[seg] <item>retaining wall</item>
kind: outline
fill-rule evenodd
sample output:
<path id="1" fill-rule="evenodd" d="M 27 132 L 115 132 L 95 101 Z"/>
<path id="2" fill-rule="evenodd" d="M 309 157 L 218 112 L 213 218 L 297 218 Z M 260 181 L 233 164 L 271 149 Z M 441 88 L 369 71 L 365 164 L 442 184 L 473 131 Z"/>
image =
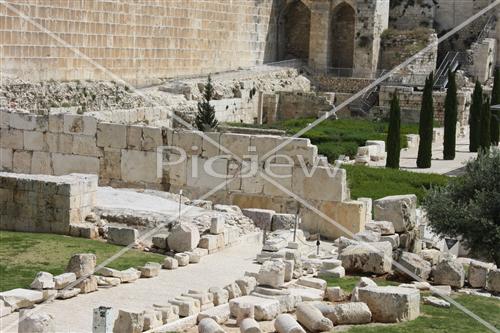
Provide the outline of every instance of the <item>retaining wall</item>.
<path id="1" fill-rule="evenodd" d="M 192 198 L 203 196 L 216 202 L 235 204 L 243 208 L 266 208 L 285 213 L 296 213 L 298 204 L 293 195 L 299 196 L 344 225 L 349 225 L 358 231 L 364 228 L 364 207 L 361 202 L 349 201 L 349 192 L 346 182 L 346 173 L 344 169 L 335 170 L 317 156 L 317 149 L 308 139 L 296 138 L 273 155 L 272 160 L 264 160 L 262 156 L 289 138 L 280 136 L 225 133 L 206 133 L 205 139 L 200 132 L 175 130 L 168 128 L 129 125 L 98 122 L 95 117 L 67 114 L 62 114 L 46 116 L 0 111 L 0 166 L 2 170 L 23 173 L 62 175 L 78 172 L 99 175 L 99 184 L 120 187 L 138 187 L 163 189 L 175 192 L 181 189 Z M 304 228 L 316 232 L 318 223 L 325 226 L 324 236 L 335 238 L 343 233 L 319 217 L 307 216 L 307 209 L 301 209 L 304 216 Z M 257 173 L 246 171 L 241 161 L 219 148 L 219 144 L 243 160 L 251 163 L 251 170 L 262 170 L 269 164 L 267 176 L 294 194 L 284 192 Z M 186 158 L 176 149 L 157 151 L 159 146 L 172 146 L 186 151 Z M 208 174 L 210 167 L 219 175 Z M 340 217 L 339 212 L 344 210 L 349 211 Z"/>

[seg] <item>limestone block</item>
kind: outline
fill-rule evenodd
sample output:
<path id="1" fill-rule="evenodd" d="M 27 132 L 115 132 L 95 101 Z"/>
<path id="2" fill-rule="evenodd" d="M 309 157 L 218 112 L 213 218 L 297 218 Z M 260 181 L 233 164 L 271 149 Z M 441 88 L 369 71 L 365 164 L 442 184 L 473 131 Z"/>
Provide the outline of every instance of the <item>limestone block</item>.
<path id="1" fill-rule="evenodd" d="M 28 151 L 15 150 L 13 154 L 13 171 L 17 173 L 30 173 L 31 169 L 32 152 Z"/>
<path id="2" fill-rule="evenodd" d="M 80 293 L 84 294 L 96 291 L 98 290 L 98 286 L 96 277 L 94 276 L 89 276 L 89 277 L 82 280 L 78 283 L 74 287 L 80 289 Z"/>
<path id="3" fill-rule="evenodd" d="M 69 134 L 78 134 L 90 136 L 95 136 L 97 132 L 97 119 L 93 117 L 89 116 L 83 116 L 77 115 L 65 114 L 63 117 L 64 124 L 63 129 L 64 133 Z"/>
<path id="4" fill-rule="evenodd" d="M 224 232 L 225 222 L 223 218 L 219 216 L 215 217 L 212 217 L 210 227 L 210 233 L 214 235 L 220 234 Z"/>
<path id="5" fill-rule="evenodd" d="M 143 127 L 142 130 L 142 150 L 149 150 L 156 151 L 157 148 L 163 145 L 162 129 L 158 127 Z"/>
<path id="6" fill-rule="evenodd" d="M 148 278 L 154 277 L 158 276 L 161 268 L 161 264 L 154 262 L 149 262 L 144 265 L 145 266 L 139 267 L 139 271 L 141 272 L 141 277 Z"/>
<path id="7" fill-rule="evenodd" d="M 119 278 L 112 277 L 96 276 L 97 282 L 98 287 L 113 287 L 118 285 L 121 283 L 121 279 Z"/>
<path id="8" fill-rule="evenodd" d="M 344 293 L 343 289 L 339 287 L 327 287 L 326 292 L 327 299 L 331 302 L 340 302 L 344 300 L 346 296 Z"/>
<path id="9" fill-rule="evenodd" d="M 141 126 L 135 126 L 131 125 L 133 126 L 127 126 L 126 131 L 127 131 L 127 135 L 126 140 L 128 149 L 141 150 L 142 142 L 142 131 L 143 127 Z"/>
<path id="10" fill-rule="evenodd" d="M 13 312 L 13 308 L 6 303 L 2 300 L 0 300 L 0 318 L 1 318 L 10 314 Z"/>
<path id="11" fill-rule="evenodd" d="M 254 312 L 254 308 L 253 304 L 240 304 L 237 314 L 236 321 L 237 325 L 240 325 L 243 320 L 248 318 L 253 319 L 255 315 Z"/>
<path id="12" fill-rule="evenodd" d="M 9 126 L 10 116 L 10 112 L 7 112 L 7 110 L 0 110 L 0 128 L 8 128 Z"/>
<path id="13" fill-rule="evenodd" d="M 200 238 L 200 242 L 198 246 L 201 248 L 206 249 L 211 253 L 216 252 L 218 249 L 218 239 L 217 235 L 205 235 Z"/>
<path id="14" fill-rule="evenodd" d="M 256 320 L 252 318 L 246 318 L 241 321 L 240 326 L 240 333 L 262 333 L 262 329 L 261 331 L 260 326 Z"/>
<path id="15" fill-rule="evenodd" d="M 349 246 L 340 253 L 339 258 L 342 262 L 342 266 L 346 269 L 347 272 L 358 272 L 380 274 L 384 274 L 390 272 L 392 264 L 392 245 L 388 242 L 381 242 L 379 243 L 374 243 L 354 245 Z"/>
<path id="16" fill-rule="evenodd" d="M 31 307 L 35 304 L 43 301 L 43 292 L 39 291 L 27 289 L 17 288 L 8 291 L 0 292 L 0 300 L 2 300 L 9 306 L 14 310 L 24 308 Z"/>
<path id="17" fill-rule="evenodd" d="M 266 165 L 264 173 L 267 175 L 267 179 L 264 177 L 264 186 L 263 191 L 265 196 L 274 196 L 289 197 L 289 193 L 292 192 L 293 165 L 287 164 L 276 164 L 270 163 Z"/>
<path id="18" fill-rule="evenodd" d="M 71 272 L 69 273 L 64 273 L 56 276 L 55 275 L 53 279 L 55 283 L 55 289 L 59 289 L 58 290 L 62 289 L 66 287 L 70 284 L 74 282 L 75 282 L 77 277 L 75 273 Z"/>
<path id="19" fill-rule="evenodd" d="M 249 194 L 259 194 L 263 192 L 266 180 L 263 179 L 258 170 L 256 166 L 251 165 L 244 169 L 243 176 L 241 182 L 241 188 L 242 192 Z"/>
<path id="20" fill-rule="evenodd" d="M 53 153 L 57 153 L 72 154 L 73 148 L 73 135 L 66 134 L 60 133 L 61 134 L 53 133 L 46 133 L 46 140 L 49 152 Z"/>
<path id="21" fill-rule="evenodd" d="M 246 276 L 244 277 L 236 280 L 235 282 L 238 286 L 240 289 L 243 296 L 248 295 L 254 290 L 257 285 L 257 281 L 255 277 Z"/>
<path id="22" fill-rule="evenodd" d="M 189 297 L 199 300 L 200 304 L 200 305 L 204 305 L 212 303 L 213 305 L 213 295 L 210 293 L 197 290 L 188 290 L 188 292 L 187 293 L 183 293 L 182 296 Z"/>
<path id="23" fill-rule="evenodd" d="M 37 116 L 29 113 L 12 112 L 10 113 L 9 114 L 9 126 L 12 128 L 22 130 L 35 130 L 37 127 Z"/>
<path id="24" fill-rule="evenodd" d="M 296 219 L 294 214 L 285 214 L 277 213 L 273 215 L 271 225 L 271 229 L 272 231 L 284 229 L 285 230 L 289 230 L 294 228 Z"/>
<path id="25" fill-rule="evenodd" d="M 213 302 L 215 306 L 217 306 L 228 303 L 229 299 L 229 291 L 225 289 L 223 289 L 219 287 L 210 287 L 209 290 L 213 297 Z"/>
<path id="26" fill-rule="evenodd" d="M 170 270 L 177 269 L 179 264 L 178 263 L 177 259 L 170 257 L 166 257 L 164 261 L 163 268 Z"/>
<path id="27" fill-rule="evenodd" d="M 13 150 L 9 148 L 0 148 L 0 171 L 12 171 L 13 167 Z"/>
<path id="28" fill-rule="evenodd" d="M 160 234 L 157 234 L 152 237 L 152 240 L 153 246 L 159 249 L 168 249 L 167 239 L 169 234 L 166 233 L 162 234 L 164 233 Z"/>
<path id="29" fill-rule="evenodd" d="M 70 235 L 74 237 L 80 237 L 90 239 L 95 239 L 99 238 L 99 235 L 98 228 L 95 224 L 91 223 L 87 223 L 83 224 L 70 224 Z"/>
<path id="30" fill-rule="evenodd" d="M 333 329 L 333 324 L 331 320 L 324 317 L 320 310 L 308 303 L 302 303 L 297 306 L 296 315 L 297 321 L 307 329 L 312 332 L 316 332 L 329 331 Z"/>
<path id="31" fill-rule="evenodd" d="M 125 332 L 130 333 L 139 333 L 143 332 L 144 324 L 144 313 L 137 311 L 119 310 L 117 318 L 115 321 L 113 329 L 113 333 L 121 333 Z"/>
<path id="32" fill-rule="evenodd" d="M 280 312 L 280 304 L 278 300 L 272 299 L 268 299 L 259 297 L 251 296 L 244 296 L 229 300 L 229 304 L 231 316 L 237 318 L 240 311 L 242 307 L 249 305 L 253 306 L 254 312 L 255 320 L 260 321 L 273 320 Z"/>
<path id="33" fill-rule="evenodd" d="M 419 277 L 424 280 L 428 280 L 431 272 L 431 264 L 423 259 L 419 255 L 412 253 L 406 252 L 402 252 L 398 260 L 398 263 L 411 273 Z M 401 271 L 398 267 L 398 273 L 405 275 L 407 275 L 407 272 Z M 410 275 L 411 279 L 415 279 L 415 277 Z"/>
<path id="34" fill-rule="evenodd" d="M 218 186 L 224 188 L 225 184 L 224 184 L 227 180 L 228 160 L 224 158 L 217 158 L 205 159 L 197 157 L 198 158 L 189 158 L 187 162 L 187 186 L 202 189 L 212 189 Z"/>
<path id="35" fill-rule="evenodd" d="M 52 274 L 47 272 L 38 272 L 33 282 L 31 283 L 30 288 L 39 290 L 42 289 L 52 289 L 55 287 L 54 278 Z"/>
<path id="36" fill-rule="evenodd" d="M 72 153 L 76 155 L 82 155 L 93 156 L 98 157 L 100 151 L 96 144 L 96 140 L 95 136 L 74 135 L 72 145 Z"/>
<path id="37" fill-rule="evenodd" d="M 334 325 L 345 325 L 362 324 L 366 324 L 371 322 L 372 316 L 371 312 L 369 308 L 365 303 L 359 302 L 352 302 L 350 303 L 336 304 L 332 306 L 329 306 L 329 310 L 328 313 L 323 313 L 326 317 L 332 321 Z"/>
<path id="38" fill-rule="evenodd" d="M 106 267 L 104 267 L 99 270 L 99 274 L 103 276 L 108 277 L 121 278 L 122 276 L 122 271 Z"/>
<path id="39" fill-rule="evenodd" d="M 179 316 L 184 317 L 192 316 L 198 314 L 200 311 L 200 302 L 197 300 L 192 298 L 179 296 L 174 299 L 170 300 L 169 299 L 169 303 L 175 305 L 179 307 Z"/>
<path id="40" fill-rule="evenodd" d="M 162 312 L 154 309 L 149 309 L 144 311 L 144 324 L 143 329 L 144 331 L 151 330 L 160 326 L 163 324 L 162 317 Z"/>
<path id="41" fill-rule="evenodd" d="M 210 318 L 217 322 L 218 324 L 222 324 L 229 320 L 230 316 L 229 304 L 224 304 L 226 305 L 216 307 L 200 312 L 197 317 L 197 321 L 199 322 L 203 319 L 206 318 Z"/>
<path id="42" fill-rule="evenodd" d="M 291 315 L 287 314 L 280 314 L 276 319 L 274 323 L 274 327 L 278 333 L 306 333 L 306 332 L 295 319 Z"/>
<path id="43" fill-rule="evenodd" d="M 416 223 L 416 209 L 417 199 L 415 195 L 399 195 L 397 196 L 391 196 L 379 199 L 374 202 L 374 219 L 381 221 L 389 221 L 393 223 L 396 232 L 405 232 L 413 229 Z"/>
<path id="44" fill-rule="evenodd" d="M 63 299 L 61 300 L 72 298 L 77 296 L 82 291 L 78 288 L 70 288 L 72 289 L 67 289 L 59 290 L 56 297 L 58 299 Z"/>
<path id="45" fill-rule="evenodd" d="M 361 202 L 362 202 L 365 207 L 366 215 L 366 221 L 367 223 L 372 221 L 372 212 L 373 202 L 372 198 L 358 198 L 357 200 Z"/>
<path id="46" fill-rule="evenodd" d="M 204 318 L 199 322 L 198 327 L 198 332 L 201 333 L 225 333 L 225 331 L 217 323 L 217 322 L 210 318 Z"/>
<path id="47" fill-rule="evenodd" d="M 56 327 L 54 318 L 52 315 L 40 312 L 36 312 L 30 309 L 24 309 L 20 311 L 20 316 L 24 320 L 19 321 L 18 332 L 46 333 L 51 333 L 56 332 Z"/>
<path id="48" fill-rule="evenodd" d="M 455 288 L 461 288 L 464 286 L 465 274 L 464 268 L 461 264 L 456 261 L 452 260 L 443 260 L 437 265 L 433 268 L 432 273 L 434 280 L 435 284 L 449 285 Z"/>
<path id="49" fill-rule="evenodd" d="M 177 260 L 179 268 L 180 267 L 186 266 L 189 264 L 190 258 L 188 254 L 186 253 L 177 253 L 174 258 Z"/>
<path id="50" fill-rule="evenodd" d="M 204 132 L 205 136 L 202 141 L 202 155 L 204 158 L 208 158 L 213 157 L 219 155 L 220 151 L 220 139 L 221 133 L 217 132 Z"/>
<path id="51" fill-rule="evenodd" d="M 394 225 L 392 222 L 386 221 L 373 221 L 365 224 L 366 231 L 367 230 L 369 230 L 374 231 L 379 233 L 383 236 L 389 235 L 393 235 L 395 234 Z"/>
<path id="52" fill-rule="evenodd" d="M 121 174 L 124 181 L 134 183 L 134 182 L 139 183 L 145 182 L 146 183 L 156 183 L 160 181 L 158 174 L 158 154 L 155 152 L 148 152 L 132 150 L 123 150 L 121 158 Z"/>
<path id="53" fill-rule="evenodd" d="M 242 293 L 238 285 L 234 282 L 225 286 L 224 288 L 228 293 L 229 300 L 230 299 L 238 298 L 242 296 Z"/>
<path id="54" fill-rule="evenodd" d="M 387 242 L 391 243 L 393 249 L 397 249 L 399 247 L 400 243 L 400 239 L 399 234 L 395 234 L 393 235 L 381 236 L 380 238 L 380 242 Z"/>
<path id="55" fill-rule="evenodd" d="M 26 150 L 37 151 L 42 151 L 46 149 L 45 145 L 44 134 L 43 132 L 31 131 L 24 131 L 23 134 L 24 149 Z"/>
<path id="56" fill-rule="evenodd" d="M 296 284 L 311 288 L 322 290 L 326 290 L 327 283 L 325 280 L 316 278 L 308 277 L 302 277 L 297 280 Z"/>
<path id="57" fill-rule="evenodd" d="M 285 275 L 285 265 L 283 261 L 279 259 L 270 260 L 263 263 L 259 271 L 259 275 L 258 276 L 257 281 L 259 285 L 266 285 L 275 288 L 279 288 L 284 285 Z"/>
<path id="58" fill-rule="evenodd" d="M 424 304 L 431 305 L 437 307 L 446 308 L 450 308 L 451 304 L 442 299 L 431 296 L 428 296 L 423 298 Z"/>
<path id="59" fill-rule="evenodd" d="M 121 227 L 108 227 L 108 242 L 112 244 L 127 246 L 131 244 L 135 244 L 139 235 L 138 234 L 138 230 L 133 228 Z"/>
<path id="60" fill-rule="evenodd" d="M 488 273 L 486 284 L 486 290 L 498 293 L 500 292 L 500 269 L 491 269 Z"/>
<path id="61" fill-rule="evenodd" d="M 437 265 L 441 260 L 441 251 L 440 251 L 436 249 L 423 249 L 419 254 L 423 259 L 431 263 L 431 265 Z"/>
<path id="62" fill-rule="evenodd" d="M 369 230 L 365 230 L 357 233 L 354 235 L 353 239 L 360 242 L 370 243 L 373 242 L 379 242 L 381 237 L 380 233 Z"/>
<path id="63" fill-rule="evenodd" d="M 49 114 L 48 119 L 48 128 L 49 132 L 56 133 L 62 133 L 64 130 L 64 114 Z"/>
<path id="64" fill-rule="evenodd" d="M 121 179 L 121 150 L 117 149 L 105 148 L 103 151 L 103 155 L 100 160 L 100 177 L 107 179 Z"/>
<path id="65" fill-rule="evenodd" d="M 291 295 L 293 296 L 300 297 L 301 300 L 305 302 L 308 301 L 322 301 L 324 298 L 324 291 L 318 289 L 308 288 L 306 287 L 294 288 L 293 287 L 288 289 Z"/>
<path id="66" fill-rule="evenodd" d="M 271 238 L 265 241 L 262 250 L 265 251 L 273 252 L 277 252 L 287 247 L 288 243 L 289 242 L 285 239 L 280 237 L 275 237 L 277 238 Z"/>
<path id="67" fill-rule="evenodd" d="M 345 277 L 345 271 L 344 267 L 340 266 L 332 269 L 325 270 L 321 270 L 319 274 L 318 273 L 318 277 L 323 278 L 341 278 Z"/>
<path id="68" fill-rule="evenodd" d="M 74 173 L 99 174 L 99 160 L 97 157 L 85 156 L 71 155 L 67 154 L 53 153 L 52 156 L 52 161 L 53 165 L 54 175 L 64 175 Z"/>
<path id="69" fill-rule="evenodd" d="M 197 131 L 174 131 L 172 137 L 172 145 L 184 150 L 188 156 L 195 155 L 199 155 L 202 153 L 203 141 L 203 132 Z"/>
<path id="70" fill-rule="evenodd" d="M 96 258 L 95 254 L 74 254 L 70 259 L 68 264 L 66 268 L 66 272 L 74 272 L 77 278 L 95 273 L 94 272 L 96 264 Z"/>
<path id="71" fill-rule="evenodd" d="M 126 270 L 122 270 L 120 273 L 120 278 L 122 283 L 131 283 L 135 281 L 140 278 L 141 274 L 142 273 L 134 268 L 130 268 Z"/>
<path id="72" fill-rule="evenodd" d="M 249 151 L 250 143 L 250 136 L 245 134 L 229 133 L 222 133 L 220 137 L 220 142 L 221 150 L 222 154 L 228 154 L 239 157 L 241 159 L 243 159 L 245 155 L 250 155 L 252 152 Z"/>
<path id="73" fill-rule="evenodd" d="M 288 282 L 292 280 L 293 278 L 294 267 L 295 263 L 294 260 L 284 260 L 285 266 L 285 276 L 284 278 L 285 282 Z"/>
<path id="74" fill-rule="evenodd" d="M 0 145 L 2 148 L 19 149 L 23 149 L 24 147 L 23 141 L 24 139 L 23 131 L 19 130 L 2 128 L 1 130 L 0 128 L 0 135 L 1 139 L 0 141 Z"/>
<path id="75" fill-rule="evenodd" d="M 275 213 L 275 211 L 266 209 L 248 208 L 250 209 L 242 209 L 242 214 L 251 219 L 257 227 L 262 228 L 260 229 L 270 230 L 271 226 L 272 218 Z"/>
<path id="76" fill-rule="evenodd" d="M 452 289 L 451 288 L 449 285 L 443 285 L 441 286 L 431 286 L 430 289 L 433 295 L 440 296 L 440 297 L 445 296 L 451 296 Z"/>
<path id="77" fill-rule="evenodd" d="M 348 199 L 347 192 L 347 180 L 346 171 L 343 169 L 330 167 L 318 166 L 312 175 L 307 175 L 304 169 L 297 167 L 293 169 L 293 182 L 292 187 L 293 193 L 306 198 L 309 200 L 328 201 L 341 202 Z M 308 173 L 312 173 L 311 169 Z"/>
<path id="78" fill-rule="evenodd" d="M 110 148 L 121 149 L 127 147 L 127 126 L 118 124 L 104 123 L 99 123 L 97 126 L 97 147 Z"/>
<path id="79" fill-rule="evenodd" d="M 485 288 L 488 273 L 491 269 L 495 269 L 495 265 L 490 263 L 486 263 L 475 260 L 472 260 L 469 266 L 468 275 L 467 274 L 469 285 L 474 288 Z"/>
<path id="80" fill-rule="evenodd" d="M 407 288 L 393 287 L 366 287 L 359 289 L 359 300 L 367 304 L 372 313 L 373 320 L 377 322 L 382 322 L 389 323 L 406 321 L 416 319 L 420 313 L 420 294 L 419 290 Z"/>
<path id="81" fill-rule="evenodd" d="M 163 324 L 166 324 L 179 319 L 179 309 L 177 306 L 170 304 L 161 304 L 163 305 L 154 304 L 153 306 L 154 308 L 162 313 L 162 318 Z"/>
<path id="82" fill-rule="evenodd" d="M 189 263 L 198 263 L 200 262 L 202 257 L 208 254 L 208 252 L 209 250 L 196 248 L 192 251 L 186 252 L 187 255 L 188 253 L 189 259 Z M 201 252 L 203 251 L 207 251 L 207 252 Z"/>
<path id="83" fill-rule="evenodd" d="M 31 173 L 34 174 L 46 174 L 50 175 L 54 173 L 53 172 L 51 162 L 51 157 L 49 153 L 45 152 L 34 151 L 32 156 L 31 163 Z"/>
<path id="84" fill-rule="evenodd" d="M 191 251 L 197 247 L 199 243 L 200 239 L 200 235 L 198 229 L 195 225 L 188 223 L 178 223 L 173 227 L 169 236 L 167 240 L 169 248 L 173 251 L 178 252 Z"/>

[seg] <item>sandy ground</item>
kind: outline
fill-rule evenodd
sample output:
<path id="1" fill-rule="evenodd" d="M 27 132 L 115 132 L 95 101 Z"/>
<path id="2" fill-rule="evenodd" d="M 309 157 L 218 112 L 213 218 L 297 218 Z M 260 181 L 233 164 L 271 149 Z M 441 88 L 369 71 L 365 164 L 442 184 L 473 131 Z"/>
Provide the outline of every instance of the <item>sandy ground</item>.
<path id="1" fill-rule="evenodd" d="M 92 310 L 100 306 L 108 306 L 120 309 L 132 309 L 143 310 L 149 308 L 154 304 L 167 303 L 168 299 L 179 295 L 189 289 L 206 290 L 214 285 L 222 287 L 242 276 L 245 271 L 257 272 L 260 266 L 254 263 L 255 256 L 261 249 L 259 234 L 244 236 L 240 244 L 211 255 L 202 258 L 201 263 L 193 264 L 174 270 L 161 270 L 159 277 L 148 279 L 140 279 L 130 284 L 125 284 L 109 289 L 101 289 L 96 292 L 65 300 L 57 300 L 53 302 L 35 306 L 42 312 L 55 316 L 56 332 L 92 332 Z M 0 331 L 17 333 L 17 326 L 18 312 L 0 319 Z"/>

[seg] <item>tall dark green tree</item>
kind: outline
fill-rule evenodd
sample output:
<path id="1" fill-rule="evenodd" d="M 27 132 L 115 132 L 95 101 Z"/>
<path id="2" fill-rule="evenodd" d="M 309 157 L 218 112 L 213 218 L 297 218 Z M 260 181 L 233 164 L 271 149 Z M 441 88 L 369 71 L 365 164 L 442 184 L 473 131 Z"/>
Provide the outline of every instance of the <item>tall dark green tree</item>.
<path id="1" fill-rule="evenodd" d="M 388 168 L 399 169 L 400 158 L 401 142 L 401 114 L 400 110 L 399 99 L 396 91 L 392 98 L 390 108 L 390 115 L 388 132 L 386 144 L 387 148 L 387 154 L 386 167 Z"/>
<path id="2" fill-rule="evenodd" d="M 419 130 L 420 140 L 417 159 L 417 168 L 431 168 L 432 152 L 434 109 L 433 104 L 433 89 L 434 81 L 433 74 L 432 72 L 426 80 L 422 98 L 422 102 L 420 115 Z"/>
<path id="3" fill-rule="evenodd" d="M 457 112 L 458 107 L 457 94 L 457 89 L 455 77 L 455 73 L 450 70 L 448 74 L 448 88 L 446 97 L 445 101 L 444 124 L 444 150 L 443 152 L 444 160 L 455 160 L 456 140 L 456 134 Z"/>
<path id="4" fill-rule="evenodd" d="M 204 89 L 202 101 L 198 102 L 198 112 L 196 116 L 195 123 L 197 127 L 200 131 L 211 131 L 217 128 L 218 124 L 215 113 L 215 108 L 209 103 L 213 99 L 214 93 L 214 88 L 212 84 L 212 80 L 210 75 L 209 75 Z"/>
<path id="5" fill-rule="evenodd" d="M 481 112 L 480 129 L 480 149 L 483 150 L 489 150 L 491 145 L 490 126 L 491 114 L 490 107 L 490 103 L 489 99 L 486 99 Z"/>
<path id="6" fill-rule="evenodd" d="M 470 128 L 469 135 L 469 152 L 477 152 L 479 147 L 480 141 L 480 126 L 481 112 L 483 105 L 483 90 L 481 85 L 478 80 L 476 82 L 472 98 L 472 103 L 470 107 L 469 124 Z"/>
<path id="7" fill-rule="evenodd" d="M 490 130 L 491 142 L 492 146 L 498 146 L 500 139 L 500 112 L 497 110 L 491 110 Z M 494 75 L 494 83 L 492 93 L 492 98 L 491 105 L 500 105 L 500 67 L 496 67 Z"/>

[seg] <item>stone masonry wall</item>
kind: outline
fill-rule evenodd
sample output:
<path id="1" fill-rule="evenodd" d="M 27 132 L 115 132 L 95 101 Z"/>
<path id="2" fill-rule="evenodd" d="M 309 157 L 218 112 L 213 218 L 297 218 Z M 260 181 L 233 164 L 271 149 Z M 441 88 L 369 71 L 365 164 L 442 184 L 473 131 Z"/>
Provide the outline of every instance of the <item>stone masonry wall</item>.
<path id="1" fill-rule="evenodd" d="M 198 1 L 189 0 L 183 1 L 160 0 L 154 1 L 117 1 L 31 0 L 10 0 L 6 2 L 57 36 L 112 72 L 135 84 L 147 84 L 154 78 L 213 72 L 261 63 L 267 48 L 266 39 L 272 6 L 272 0 L 220 1 L 216 0 Z M 112 79 L 97 68 L 68 49 L 5 6 L 0 6 L 0 39 L 2 43 L 0 50 L 2 71 L 35 80 L 53 79 L 58 80 L 85 79 Z"/>
<path id="2" fill-rule="evenodd" d="M 94 206 L 97 187 L 97 176 L 77 174 L 72 174 L 62 177 L 19 174 L 0 172 L 0 230 L 7 230 L 69 234 L 71 224 L 78 224 L 83 222 Z"/>
<path id="3" fill-rule="evenodd" d="M 98 122 L 95 117 L 66 114 L 51 115 L 47 116 L 0 111 L 0 170 L 24 173 L 62 175 L 78 172 L 99 175 L 99 184 L 120 187 L 142 187 L 162 189 L 176 192 L 182 188 L 189 197 L 196 198 L 213 191 L 209 198 L 217 202 L 236 204 L 243 208 L 267 208 L 286 213 L 296 213 L 298 203 L 294 198 L 253 172 L 245 171 L 241 162 L 218 147 L 219 143 L 237 156 L 252 163 L 252 170 L 264 170 L 266 163 L 270 164 L 268 176 L 345 226 L 359 230 L 364 228 L 364 207 L 361 202 L 349 200 L 345 169 L 336 170 L 317 156 L 317 147 L 310 144 L 308 139 L 294 139 L 275 154 L 271 160 L 262 160 L 263 155 L 287 139 L 281 136 L 222 133 L 205 133 L 215 144 L 194 131 L 181 131 L 158 127 L 126 125 Z M 325 237 L 335 238 L 344 233 L 319 217 L 304 218 L 304 227 L 311 230 L 321 223 Z M 157 147 L 168 145 L 176 148 L 158 152 Z M 207 173 L 209 165 L 218 175 Z M 184 159 L 178 148 L 186 152 Z M 228 178 L 233 180 L 221 186 Z M 347 215 L 340 215 L 345 210 Z"/>
<path id="4" fill-rule="evenodd" d="M 389 21 L 390 27 L 401 30 L 407 30 L 419 27 L 432 27 L 434 22 L 435 8 L 436 7 L 432 0 L 391 0 Z"/>

